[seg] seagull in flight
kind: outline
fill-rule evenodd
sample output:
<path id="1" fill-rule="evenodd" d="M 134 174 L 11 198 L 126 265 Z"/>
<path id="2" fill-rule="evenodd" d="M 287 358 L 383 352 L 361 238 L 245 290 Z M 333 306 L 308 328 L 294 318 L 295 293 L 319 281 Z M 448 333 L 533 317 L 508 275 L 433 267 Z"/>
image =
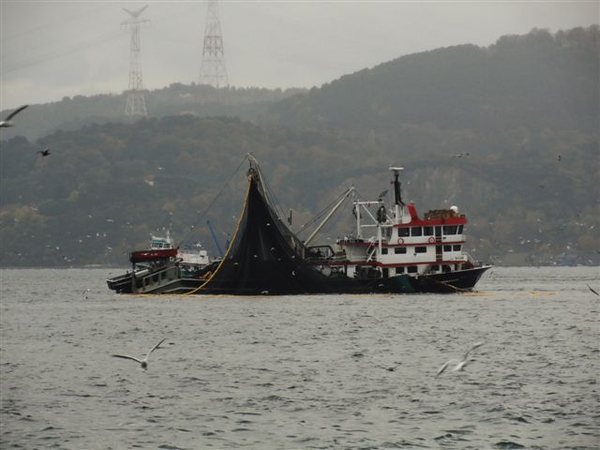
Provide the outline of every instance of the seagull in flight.
<path id="1" fill-rule="evenodd" d="M 464 369 L 467 364 L 469 360 L 468 358 L 471 352 L 475 349 L 483 345 L 483 342 L 477 342 L 471 346 L 469 350 L 464 355 L 462 360 L 451 359 L 443 364 L 436 375 L 437 377 L 447 370 L 450 365 L 454 364 L 454 367 L 450 370 L 455 371 L 459 371 Z"/>
<path id="2" fill-rule="evenodd" d="M 148 352 L 146 356 L 143 360 L 127 355 L 122 355 L 114 354 L 111 356 L 125 359 L 129 359 L 135 361 L 140 364 L 142 368 L 146 370 L 148 367 L 148 359 L 151 353 L 158 348 L 163 343 L 165 339 L 164 338 Z"/>
<path id="3" fill-rule="evenodd" d="M 397 368 L 401 366 L 402 363 L 398 362 L 395 362 L 393 366 L 388 366 L 378 365 L 379 368 L 384 369 L 390 372 L 394 372 Z"/>
<path id="4" fill-rule="evenodd" d="M 10 114 L 8 116 L 4 121 L 0 121 L 0 128 L 9 127 L 13 126 L 13 122 L 11 120 L 14 116 L 29 106 L 27 105 L 23 105 L 15 110 Z"/>
<path id="5" fill-rule="evenodd" d="M 464 156 L 465 157 L 471 156 L 469 152 L 461 152 L 463 153 L 459 153 L 453 156 L 453 158 L 460 158 Z"/>
<path id="6" fill-rule="evenodd" d="M 40 154 L 41 157 L 45 157 L 51 155 L 49 147 L 48 149 L 42 150 L 37 151 L 36 153 Z"/>

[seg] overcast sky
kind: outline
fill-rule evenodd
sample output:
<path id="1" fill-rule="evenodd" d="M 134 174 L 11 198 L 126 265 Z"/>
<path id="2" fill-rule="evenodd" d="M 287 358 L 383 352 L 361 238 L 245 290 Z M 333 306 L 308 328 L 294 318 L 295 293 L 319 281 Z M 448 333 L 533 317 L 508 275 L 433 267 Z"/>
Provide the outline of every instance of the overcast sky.
<path id="1" fill-rule="evenodd" d="M 599 24 L 600 18 L 600 1 L 392 1 L 272 1 L 224 0 L 218 5 L 225 50 L 225 60 L 230 86 L 278 88 L 320 86 L 340 77 L 411 53 L 468 43 L 487 47 L 505 34 L 525 34 L 535 27 L 552 31 Z M 141 29 L 141 62 L 144 87 L 148 89 L 162 88 L 176 82 L 187 84 L 198 81 L 207 8 L 206 1 L 56 1 L 0 0 L 1 30 L 1 90 L 0 109 L 11 109 L 23 104 L 36 104 L 60 100 L 64 96 L 119 93 L 128 88 L 130 32 L 120 24 L 130 18 L 122 8 L 133 10 L 149 5 L 140 17 L 150 22 Z"/>

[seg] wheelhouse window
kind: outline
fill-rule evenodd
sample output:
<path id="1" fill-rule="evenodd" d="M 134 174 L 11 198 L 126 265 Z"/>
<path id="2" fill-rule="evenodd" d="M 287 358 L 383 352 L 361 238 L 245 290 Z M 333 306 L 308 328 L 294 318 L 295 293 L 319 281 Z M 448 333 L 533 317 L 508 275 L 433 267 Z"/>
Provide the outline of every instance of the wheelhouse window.
<path id="1" fill-rule="evenodd" d="M 444 245 L 443 251 L 446 252 L 451 252 L 452 250 L 452 245 Z"/>
<path id="2" fill-rule="evenodd" d="M 430 236 L 434 235 L 434 227 L 432 226 L 425 226 L 424 229 L 423 234 L 426 236 Z"/>
<path id="3" fill-rule="evenodd" d="M 407 227 L 400 227 L 402 228 L 398 228 L 398 237 L 408 237 L 409 235 L 409 228 Z"/>
<path id="4" fill-rule="evenodd" d="M 427 251 L 427 247 L 425 246 L 419 246 L 415 247 L 415 254 L 418 253 L 426 253 Z"/>
<path id="5" fill-rule="evenodd" d="M 444 235 L 453 235 L 457 234 L 458 228 L 458 226 L 456 225 L 444 225 L 443 227 L 443 231 Z"/>
<path id="6" fill-rule="evenodd" d="M 395 268 L 397 276 L 399 274 L 403 274 L 405 271 L 404 267 L 397 267 Z"/>
<path id="7" fill-rule="evenodd" d="M 395 254 L 406 254 L 407 252 L 407 251 L 406 247 L 395 247 L 394 250 Z"/>
<path id="8" fill-rule="evenodd" d="M 423 232 L 422 227 L 412 227 L 411 230 L 411 236 L 422 236 L 423 234 Z"/>
<path id="9" fill-rule="evenodd" d="M 458 252 L 462 251 L 461 250 L 461 248 L 462 246 L 458 244 L 457 245 L 453 245 L 453 251 Z"/>
<path id="10" fill-rule="evenodd" d="M 418 267 L 416 266 L 408 266 L 407 271 L 409 273 L 417 273 L 418 271 Z"/>
<path id="11" fill-rule="evenodd" d="M 381 250 L 381 254 L 386 255 L 388 254 L 388 249 L 387 247 L 383 247 Z"/>
<path id="12" fill-rule="evenodd" d="M 462 225 L 458 225 L 458 234 L 463 234 L 463 225 L 461 224 Z"/>

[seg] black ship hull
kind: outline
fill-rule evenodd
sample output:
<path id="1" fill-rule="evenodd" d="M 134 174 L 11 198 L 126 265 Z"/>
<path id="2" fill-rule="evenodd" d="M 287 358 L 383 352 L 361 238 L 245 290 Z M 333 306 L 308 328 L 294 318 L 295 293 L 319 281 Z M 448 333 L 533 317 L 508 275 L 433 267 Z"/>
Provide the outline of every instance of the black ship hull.
<path id="1" fill-rule="evenodd" d="M 458 271 L 429 275 L 410 277 L 409 281 L 415 292 L 426 293 L 452 293 L 468 291 L 473 289 L 481 277 L 492 266 L 482 266 Z"/>

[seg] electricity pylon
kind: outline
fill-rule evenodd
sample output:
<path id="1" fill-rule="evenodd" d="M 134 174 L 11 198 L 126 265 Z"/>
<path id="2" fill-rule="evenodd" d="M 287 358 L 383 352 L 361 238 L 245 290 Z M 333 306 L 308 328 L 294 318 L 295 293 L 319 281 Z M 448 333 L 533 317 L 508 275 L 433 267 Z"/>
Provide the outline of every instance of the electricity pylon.
<path id="1" fill-rule="evenodd" d="M 227 73 L 224 62 L 224 49 L 218 7 L 218 0 L 209 0 L 207 6 L 207 15 L 199 80 L 199 84 L 207 84 L 217 88 L 228 86 L 228 80 Z"/>
<path id="2" fill-rule="evenodd" d="M 131 30 L 130 53 L 130 65 L 128 91 L 126 99 L 125 114 L 129 116 L 147 116 L 147 110 L 143 90 L 142 73 L 140 59 L 140 55 L 141 47 L 139 34 L 140 26 L 150 22 L 145 19 L 140 19 L 141 13 L 149 6 L 147 5 L 138 10 L 133 11 L 123 8 L 131 17 L 129 20 L 122 23 L 122 27 L 129 27 Z"/>

